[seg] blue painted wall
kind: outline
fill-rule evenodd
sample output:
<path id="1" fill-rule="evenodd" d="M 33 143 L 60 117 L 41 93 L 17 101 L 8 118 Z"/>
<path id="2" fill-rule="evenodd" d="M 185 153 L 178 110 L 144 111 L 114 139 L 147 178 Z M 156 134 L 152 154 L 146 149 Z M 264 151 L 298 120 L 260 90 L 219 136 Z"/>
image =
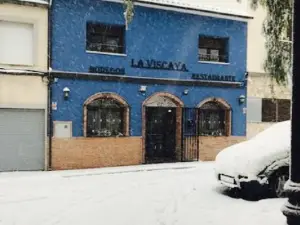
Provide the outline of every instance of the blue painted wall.
<path id="1" fill-rule="evenodd" d="M 100 66 L 125 67 L 126 75 L 135 76 L 181 79 L 191 79 L 191 73 L 207 73 L 225 75 L 235 75 L 237 81 L 243 81 L 246 70 L 247 23 L 241 22 L 193 15 L 140 7 L 135 7 L 135 16 L 126 33 L 126 56 L 116 56 L 86 52 L 86 21 L 95 21 L 114 24 L 124 24 L 123 9 L 122 4 L 90 0 L 53 0 L 52 37 L 52 68 L 56 70 L 80 72 L 88 72 L 89 66 Z M 168 85 L 148 85 L 147 96 L 142 96 L 138 91 L 139 85 L 130 83 L 72 80 L 59 79 L 53 86 L 53 101 L 58 101 L 58 110 L 53 112 L 53 120 L 73 120 L 73 136 L 82 136 L 83 132 L 82 123 L 83 102 L 91 95 L 101 91 L 115 92 L 124 97 L 131 107 L 131 135 L 141 136 L 141 111 L 142 101 L 148 96 L 158 91 L 167 91 L 174 94 L 183 100 L 186 106 L 195 106 L 205 98 L 214 96 L 223 98 L 232 106 L 233 114 L 232 135 L 245 135 L 246 119 L 242 109 L 245 105 L 239 105 L 237 99 L 242 94 L 246 94 L 245 88 L 234 89 L 226 88 L 194 87 L 187 96 L 182 96 L 182 91 L 188 87 Z M 198 38 L 200 34 L 225 37 L 229 37 L 229 65 L 224 65 L 198 62 Z M 165 71 L 130 68 L 131 58 L 138 59 L 151 59 L 176 62 L 180 61 L 186 64 L 190 72 Z M 62 90 L 66 85 L 71 89 L 71 97 L 69 101 L 63 101 Z"/>
<path id="2" fill-rule="evenodd" d="M 184 73 L 169 71 L 150 70 L 130 68 L 131 58 L 140 59 L 152 59 L 168 61 L 180 61 L 185 63 L 191 72 L 216 73 L 235 75 L 237 80 L 242 80 L 246 69 L 246 48 L 247 26 L 245 22 L 241 22 L 179 13 L 141 7 L 136 7 L 134 19 L 126 33 L 126 50 L 127 56 L 112 56 L 101 54 L 86 52 L 86 21 L 97 21 L 105 23 L 118 24 L 124 24 L 123 9 L 122 4 L 88 0 L 81 1 L 77 0 L 55 0 L 53 12 L 53 37 L 52 42 L 53 69 L 68 71 L 76 71 L 87 72 L 90 65 L 95 66 L 99 65 L 115 67 L 124 67 L 128 75 L 135 76 L 166 77 L 188 79 L 191 77 L 190 73 Z M 198 38 L 200 34 L 225 37 L 229 37 L 229 65 L 222 65 L 198 63 Z"/>
<path id="3" fill-rule="evenodd" d="M 53 101 L 57 102 L 58 110 L 52 112 L 54 120 L 69 121 L 73 121 L 73 136 L 83 136 L 83 104 L 87 98 L 96 93 L 101 92 L 115 92 L 124 98 L 130 106 L 130 135 L 137 136 L 142 136 L 142 104 L 145 99 L 156 92 L 165 91 L 175 95 L 183 101 L 186 107 L 195 107 L 203 100 L 213 96 L 225 99 L 232 107 L 232 135 L 241 136 L 245 135 L 246 123 L 245 125 L 246 119 L 243 110 L 244 105 L 239 105 L 237 99 L 245 91 L 242 89 L 212 88 L 208 87 L 193 87 L 170 85 L 148 85 L 146 95 L 142 95 L 139 91 L 139 84 L 116 82 L 107 82 L 95 81 L 79 80 L 59 79 L 58 82 L 53 84 Z M 70 88 L 71 91 L 69 100 L 64 100 L 62 91 L 65 86 Z M 185 88 L 189 88 L 189 95 L 184 95 L 182 94 Z"/>

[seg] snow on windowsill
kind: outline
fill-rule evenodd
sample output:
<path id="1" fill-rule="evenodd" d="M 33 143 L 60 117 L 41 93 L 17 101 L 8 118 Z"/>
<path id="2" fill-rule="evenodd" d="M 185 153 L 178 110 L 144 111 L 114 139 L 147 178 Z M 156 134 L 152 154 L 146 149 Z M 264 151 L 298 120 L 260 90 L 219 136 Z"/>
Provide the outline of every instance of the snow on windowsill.
<path id="1" fill-rule="evenodd" d="M 230 65 L 230 63 L 223 62 L 209 61 L 200 61 L 202 60 L 198 61 L 200 63 L 207 64 L 211 64 L 226 65 Z"/>
<path id="2" fill-rule="evenodd" d="M 21 2 L 25 2 L 34 3 L 47 5 L 50 4 L 46 1 L 42 0 L 18 0 Z"/>
<path id="3" fill-rule="evenodd" d="M 23 73 L 22 74 L 26 73 L 31 74 L 35 73 L 42 74 L 44 73 L 41 71 L 30 70 L 18 69 L 10 69 L 0 68 L 0 73 L 12 73 L 16 74 L 21 73 L 19 74 Z"/>
<path id="4" fill-rule="evenodd" d="M 121 53 L 113 53 L 107 52 L 93 51 L 87 50 L 86 53 L 93 54 L 107 55 L 114 56 L 124 56 L 124 57 L 128 55 Z"/>

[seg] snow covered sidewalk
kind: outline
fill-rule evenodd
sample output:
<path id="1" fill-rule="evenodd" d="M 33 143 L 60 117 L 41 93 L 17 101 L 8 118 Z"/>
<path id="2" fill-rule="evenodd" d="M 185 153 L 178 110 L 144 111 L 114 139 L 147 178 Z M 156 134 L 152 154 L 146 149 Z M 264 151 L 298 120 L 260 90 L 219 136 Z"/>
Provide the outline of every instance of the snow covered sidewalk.
<path id="1" fill-rule="evenodd" d="M 95 224 L 112 225 L 189 225 L 195 224 L 212 225 L 264 225 L 268 224 L 277 225 L 284 225 L 285 217 L 281 214 L 280 209 L 285 199 L 270 199 L 257 202 L 250 202 L 239 199 L 234 199 L 222 194 L 219 187 L 214 178 L 213 163 L 184 163 L 161 165 L 153 165 L 73 171 L 60 171 L 46 172 L 4 173 L 0 174 L 0 224 L 9 225 L 48 225 L 52 224 L 65 225 L 91 225 Z"/>

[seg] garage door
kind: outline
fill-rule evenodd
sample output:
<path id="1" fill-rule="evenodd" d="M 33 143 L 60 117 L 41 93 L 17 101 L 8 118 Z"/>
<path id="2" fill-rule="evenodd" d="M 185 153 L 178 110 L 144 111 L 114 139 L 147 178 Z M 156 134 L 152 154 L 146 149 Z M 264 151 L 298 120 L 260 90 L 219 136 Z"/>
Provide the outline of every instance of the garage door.
<path id="1" fill-rule="evenodd" d="M 44 110 L 16 109 L 0 109 L 0 171 L 15 171 L 38 170 L 44 170 L 45 154 L 44 136 L 45 132 L 45 114 Z"/>

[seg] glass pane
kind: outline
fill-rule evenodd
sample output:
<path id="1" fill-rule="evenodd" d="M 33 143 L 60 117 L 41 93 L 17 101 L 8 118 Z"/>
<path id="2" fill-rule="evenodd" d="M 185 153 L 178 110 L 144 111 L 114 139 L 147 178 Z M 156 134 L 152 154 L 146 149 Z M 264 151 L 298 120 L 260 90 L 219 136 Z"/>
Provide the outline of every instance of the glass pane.
<path id="1" fill-rule="evenodd" d="M 119 38 L 117 37 L 106 37 L 103 43 L 103 48 L 104 46 L 103 50 L 105 51 L 112 52 L 118 52 L 119 42 Z"/>
<path id="2" fill-rule="evenodd" d="M 199 54 L 203 55 L 207 55 L 207 49 L 201 48 L 199 50 Z"/>
<path id="3" fill-rule="evenodd" d="M 219 50 L 213 49 L 211 49 L 210 52 L 210 56 L 211 60 L 215 61 L 219 61 Z"/>
<path id="4" fill-rule="evenodd" d="M 199 60 L 202 61 L 208 61 L 209 59 L 208 54 L 208 50 L 203 48 L 199 48 Z"/>

